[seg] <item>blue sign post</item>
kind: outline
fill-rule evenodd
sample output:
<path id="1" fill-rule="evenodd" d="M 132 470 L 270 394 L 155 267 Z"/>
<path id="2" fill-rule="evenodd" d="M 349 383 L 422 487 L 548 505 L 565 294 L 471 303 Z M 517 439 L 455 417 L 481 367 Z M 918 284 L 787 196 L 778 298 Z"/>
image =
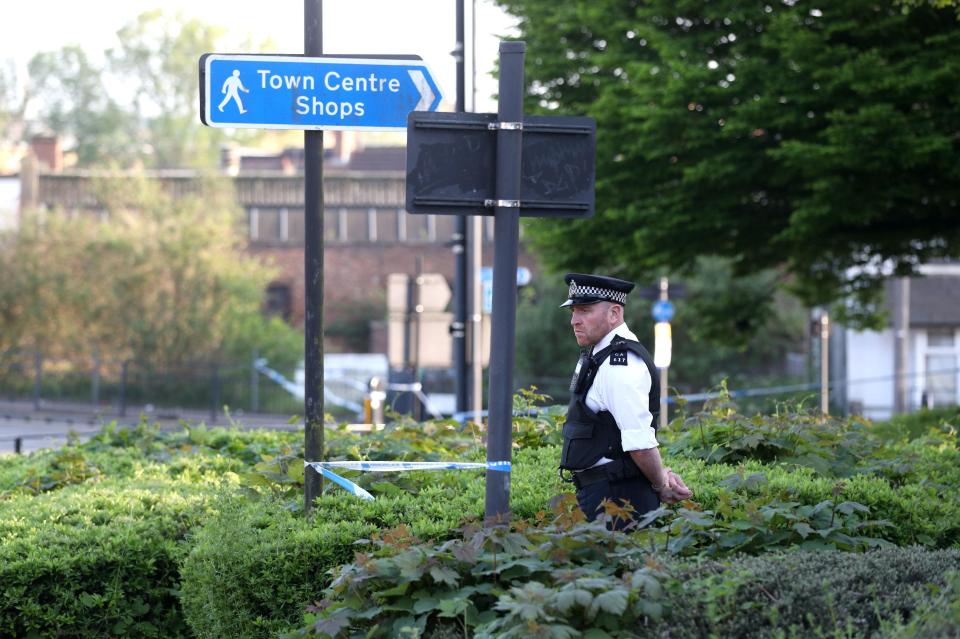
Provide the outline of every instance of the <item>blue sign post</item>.
<path id="1" fill-rule="evenodd" d="M 668 300 L 662 300 L 655 302 L 652 308 L 652 315 L 656 322 L 668 322 L 673 318 L 675 310 L 673 304 Z"/>
<path id="2" fill-rule="evenodd" d="M 416 56 L 388 58 L 340 57 L 317 57 L 239 54 L 205 54 L 200 60 L 201 121 L 211 127 L 317 130 L 377 130 L 406 129 L 410 111 L 436 111 L 441 101 L 441 91 L 422 60 Z"/>

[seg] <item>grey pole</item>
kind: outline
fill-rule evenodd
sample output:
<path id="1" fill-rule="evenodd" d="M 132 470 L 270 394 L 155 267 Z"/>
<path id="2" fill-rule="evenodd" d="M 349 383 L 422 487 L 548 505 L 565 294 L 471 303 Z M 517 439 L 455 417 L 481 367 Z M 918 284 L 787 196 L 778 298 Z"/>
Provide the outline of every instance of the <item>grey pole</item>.
<path id="1" fill-rule="evenodd" d="M 660 369 L 660 399 L 658 428 L 665 430 L 669 422 L 669 406 L 668 401 L 669 387 L 668 383 L 669 365 Z M 669 301 L 669 285 L 667 277 L 661 277 L 659 286 L 660 290 L 659 300 L 663 301 Z"/>
<path id="2" fill-rule="evenodd" d="M 305 458 L 309 461 L 323 460 L 324 427 L 323 366 L 323 235 L 323 131 L 309 131 L 304 132 L 305 230 Z M 304 0 L 304 52 L 306 56 L 322 56 L 322 0 Z M 314 500 L 322 493 L 322 476 L 312 467 L 306 467 L 304 482 L 305 511 L 311 512 Z"/>
<path id="3" fill-rule="evenodd" d="M 820 408 L 822 416 L 827 416 L 829 412 L 829 348 L 830 326 L 828 309 L 825 308 L 820 318 L 821 358 L 820 394 L 821 402 Z"/>
<path id="4" fill-rule="evenodd" d="M 455 262 L 455 279 L 453 295 L 454 320 L 450 328 L 452 337 L 453 359 L 456 387 L 456 412 L 462 412 L 469 409 L 469 373 L 467 353 L 466 326 L 468 311 L 469 295 L 468 230 L 466 215 L 455 216 L 455 227 L 452 246 Z M 454 0 L 456 4 L 456 46 L 453 52 L 456 62 L 457 95 L 455 111 L 465 112 L 464 84 L 464 0 Z"/>
<path id="5" fill-rule="evenodd" d="M 901 414 L 909 411 L 909 396 L 910 386 L 908 377 L 910 352 L 909 343 L 910 313 L 910 279 L 906 277 L 901 277 L 896 280 L 895 286 L 897 305 L 894 315 L 895 339 L 894 361 L 895 375 L 894 414 Z"/>
<path id="6" fill-rule="evenodd" d="M 525 42 L 500 42 L 500 69 L 496 170 L 496 193 L 494 229 L 494 257 L 492 327 L 489 396 L 489 427 L 487 443 L 487 461 L 511 461 L 513 370 L 514 364 L 519 228 L 519 200 L 520 194 Z M 509 517 L 510 473 L 488 470 L 486 476 L 486 494 L 485 517 L 488 524 L 501 523 Z"/>

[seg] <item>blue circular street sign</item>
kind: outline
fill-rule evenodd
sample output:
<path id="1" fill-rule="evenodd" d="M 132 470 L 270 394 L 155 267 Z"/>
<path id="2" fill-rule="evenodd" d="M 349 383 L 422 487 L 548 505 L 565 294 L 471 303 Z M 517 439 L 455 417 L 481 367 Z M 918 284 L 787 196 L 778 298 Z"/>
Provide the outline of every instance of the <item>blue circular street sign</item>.
<path id="1" fill-rule="evenodd" d="M 652 314 L 654 319 L 658 322 L 669 322 L 674 315 L 675 310 L 673 305 L 670 301 L 664 300 L 659 300 L 652 306 Z"/>

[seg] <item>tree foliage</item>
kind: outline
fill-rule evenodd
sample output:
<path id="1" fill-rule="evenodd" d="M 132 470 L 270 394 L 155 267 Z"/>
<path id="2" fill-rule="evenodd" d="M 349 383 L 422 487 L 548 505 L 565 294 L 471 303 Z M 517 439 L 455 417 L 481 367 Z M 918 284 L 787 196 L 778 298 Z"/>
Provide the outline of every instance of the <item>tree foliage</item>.
<path id="1" fill-rule="evenodd" d="M 162 365 L 223 357 L 238 349 L 248 357 L 252 339 L 277 345 L 291 342 L 276 333 L 295 337 L 291 328 L 264 320 L 260 312 L 262 293 L 273 271 L 244 252 L 233 192 L 226 183 L 213 179 L 199 184 L 195 192 L 176 198 L 147 179 L 104 179 L 96 189 L 102 211 L 99 215 L 87 212 L 72 217 L 61 213 L 28 215 L 19 228 L 0 237 L 4 250 L 0 250 L 0 352 L 17 347 L 37 347 L 50 356 L 72 356 L 96 353 L 103 359 L 139 359 Z"/>
<path id="2" fill-rule="evenodd" d="M 84 167 L 111 165 L 125 167 L 138 165 L 155 168 L 207 167 L 216 166 L 220 145 L 229 138 L 225 131 L 201 126 L 198 116 L 198 59 L 204 53 L 223 49 L 255 50 L 273 47 L 268 41 L 258 47 L 249 41 L 226 43 L 226 30 L 180 14 L 166 14 L 158 9 L 141 14 L 117 32 L 118 44 L 105 50 L 102 56 L 92 56 L 77 44 L 68 44 L 58 50 L 37 53 L 29 62 L 25 94 L 33 111 L 27 133 L 55 133 L 67 140 L 69 150 L 75 152 L 77 166 Z M 256 137 L 258 132 L 241 132 L 232 136 L 248 141 Z M 11 93 L 5 90 L 0 76 L 0 93 Z"/>
<path id="3" fill-rule="evenodd" d="M 852 294 L 863 305 L 875 299 L 883 274 L 906 273 L 925 260 L 960 255 L 960 165 L 955 161 L 960 147 L 960 26 L 953 11 L 921 4 L 909 10 L 888 0 L 840 0 L 816 7 L 804 2 L 743 3 L 738 1 L 597 0 L 556 3 L 543 0 L 500 0 L 500 4 L 520 19 L 521 38 L 527 42 L 528 109 L 587 114 L 597 118 L 597 216 L 577 223 L 536 221 L 528 229 L 543 259 L 553 268 L 607 268 L 635 278 L 668 270 L 688 271 L 702 255 L 729 257 L 739 275 L 785 266 L 792 288 L 809 304 L 824 304 Z"/>
<path id="4" fill-rule="evenodd" d="M 800 353 L 804 347 L 805 313 L 795 299 L 776 290 L 776 272 L 768 271 L 746 277 L 735 278 L 727 261 L 719 258 L 700 258 L 684 282 L 688 295 L 674 301 L 678 313 L 672 323 L 673 344 L 669 383 L 673 389 L 690 392 L 712 387 L 726 380 L 735 387 L 748 383 L 759 385 L 784 379 L 782 363 L 789 352 Z M 542 279 L 524 289 L 518 305 L 516 357 L 516 387 L 534 385 L 557 401 L 567 401 L 569 383 L 578 355 L 578 348 L 572 334 L 569 311 L 557 307 L 566 297 L 566 287 L 558 275 Z M 638 291 L 630 294 L 625 310 L 625 321 L 651 353 L 654 349 L 653 338 L 652 300 L 642 299 Z"/>
<path id="5" fill-rule="evenodd" d="M 61 137 L 74 140 L 73 148 L 79 165 L 86 166 L 108 163 L 129 164 L 136 155 L 136 145 L 131 143 L 130 134 L 134 129 L 134 115 L 127 112 L 104 89 L 105 74 L 89 58 L 86 52 L 77 45 L 67 45 L 56 51 L 38 53 L 29 61 L 28 72 L 31 82 L 29 100 L 36 108 L 44 129 Z"/>

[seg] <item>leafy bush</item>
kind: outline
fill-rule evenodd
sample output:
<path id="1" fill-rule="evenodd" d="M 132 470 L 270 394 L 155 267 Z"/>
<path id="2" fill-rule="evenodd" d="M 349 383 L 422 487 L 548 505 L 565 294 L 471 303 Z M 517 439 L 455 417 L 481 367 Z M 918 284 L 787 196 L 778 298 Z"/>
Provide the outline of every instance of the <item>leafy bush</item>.
<path id="1" fill-rule="evenodd" d="M 170 480 L 157 475 L 139 480 L 104 479 L 100 482 L 68 486 L 35 496 L 17 495 L 0 502 L 0 636 L 39 637 L 64 636 L 185 637 L 190 635 L 181 615 L 178 596 L 179 562 L 185 536 L 210 512 L 211 487 L 187 481 Z"/>
<path id="2" fill-rule="evenodd" d="M 555 525 L 533 528 L 521 522 L 512 529 L 466 526 L 459 538 L 432 544 L 421 544 L 405 526 L 372 539 L 373 553 L 358 553 L 354 562 L 336 570 L 322 602 L 310 608 L 307 627 L 289 637 L 320 636 L 381 637 L 428 636 L 452 627 L 458 636 L 474 636 L 478 638 L 574 637 L 587 630 L 606 631 L 613 636 L 625 636 L 639 620 L 656 619 L 662 615 L 662 571 L 645 565 L 632 571 L 624 570 L 623 557 L 638 550 L 634 540 L 621 533 L 609 533 L 601 524 Z M 584 520 L 564 514 L 569 523 Z"/>
<path id="3" fill-rule="evenodd" d="M 297 624 L 305 606 L 325 584 L 327 571 L 352 559 L 356 540 L 370 537 L 380 530 L 405 524 L 417 536 L 432 539 L 448 539 L 464 517 L 483 517 L 484 485 L 481 472 L 466 471 L 459 473 L 411 473 L 419 487 L 417 494 L 393 490 L 365 503 L 337 488 L 321 497 L 311 518 L 306 521 L 283 501 L 270 499 L 225 507 L 196 533 L 195 544 L 182 567 L 183 606 L 188 622 L 198 637 L 270 637 Z M 517 452 L 511 479 L 511 509 L 517 519 L 533 519 L 561 489 L 555 469 L 557 449 L 548 448 Z"/>
<path id="4" fill-rule="evenodd" d="M 551 524 L 534 526 L 519 523 L 512 528 L 484 529 L 467 525 L 458 538 L 424 545 L 405 526 L 376 536 L 353 562 L 337 569 L 321 601 L 308 607 L 304 626 L 285 637 L 505 637 L 732 637 L 823 636 L 838 630 L 845 637 L 869 636 L 885 622 L 897 621 L 927 595 L 927 589 L 944 585 L 944 568 L 960 567 L 960 551 L 930 552 L 918 549 L 887 549 L 858 555 L 836 552 L 805 552 L 757 557 L 736 557 L 728 561 L 680 561 L 656 556 L 639 535 L 627 536 L 562 512 Z"/>
<path id="5" fill-rule="evenodd" d="M 910 616 L 919 603 L 929 597 L 931 588 L 943 588 L 947 571 L 960 567 L 960 550 L 932 551 L 912 547 L 882 549 L 860 554 L 830 551 L 772 554 L 755 557 L 736 557 L 723 561 L 695 561 L 678 564 L 667 587 L 670 614 L 663 619 L 664 632 L 658 636 L 673 638 L 707 636 L 750 638 L 831 636 L 842 637 L 872 637 L 882 627 Z"/>
<path id="6" fill-rule="evenodd" d="M 484 484 L 473 473 L 412 473 L 404 490 L 386 490 L 377 478 L 363 478 L 378 496 L 375 502 L 361 502 L 337 489 L 323 496 L 311 523 L 305 523 L 280 499 L 226 508 L 196 533 L 196 544 L 183 566 L 184 609 L 191 626 L 199 637 L 266 637 L 290 627 L 307 603 L 316 599 L 326 581 L 326 571 L 351 559 L 355 541 L 404 524 L 415 537 L 436 542 L 448 541 L 464 516 L 481 516 Z M 737 552 L 763 553 L 778 549 L 817 548 L 864 549 L 887 542 L 907 545 L 921 541 L 935 547 L 949 547 L 960 540 L 960 509 L 955 500 L 942 498 L 929 486 L 912 484 L 896 488 L 880 477 L 858 476 L 839 482 L 808 469 L 771 466 L 751 461 L 739 467 L 676 458 L 669 460 L 693 488 L 697 501 L 669 511 L 649 531 L 635 535 L 645 548 L 652 545 L 666 557 L 673 553 L 728 557 Z M 556 478 L 557 447 L 517 451 L 511 490 L 512 510 L 517 520 L 534 521 L 554 496 L 570 489 Z"/>
<path id="7" fill-rule="evenodd" d="M 682 415 L 671 423 L 668 451 L 712 463 L 735 463 L 748 459 L 771 463 L 781 463 L 807 466 L 832 476 L 846 476 L 869 470 L 861 467 L 866 463 L 874 463 L 883 443 L 871 436 L 866 422 L 828 417 L 795 406 L 785 405 L 772 414 L 757 414 L 749 418 L 739 411 L 722 384 L 720 397 L 707 403 L 701 411 L 689 417 Z"/>
<path id="8" fill-rule="evenodd" d="M 406 525 L 409 535 L 440 545 L 453 541 L 463 518 L 482 516 L 484 490 L 481 472 L 344 473 L 376 495 L 375 502 L 361 502 L 329 483 L 311 519 L 302 518 L 302 431 L 247 431 L 197 425 L 166 433 L 146 421 L 131 430 L 108 427 L 87 443 L 0 461 L 0 634 L 182 636 L 190 629 L 200 637 L 268 637 L 297 626 L 306 607 L 328 583 L 328 571 L 353 559 L 357 539 L 385 540 L 384 531 Z M 956 434 L 942 429 L 911 441 L 883 442 L 855 423 L 801 421 L 813 434 L 791 424 L 787 414 L 756 422 L 730 412 L 705 416 L 703 446 L 698 427 L 678 431 L 677 447 L 667 460 L 695 491 L 695 501 L 665 511 L 631 542 L 647 552 L 652 546 L 672 572 L 682 556 L 720 560 L 725 566 L 752 561 L 738 556 L 799 548 L 864 549 L 885 543 L 948 548 L 960 544 L 960 504 L 953 492 L 960 479 Z M 516 398 L 515 450 L 510 503 L 518 527 L 540 520 L 553 496 L 573 489 L 556 477 L 561 408 L 534 409 L 543 399 L 533 390 Z M 339 427 L 326 429 L 327 459 L 482 460 L 481 432 L 445 420 L 420 424 L 402 419 L 385 430 L 359 436 Z M 617 590 L 626 570 L 636 570 L 628 554 L 608 556 L 603 574 L 584 569 L 602 584 L 590 592 Z M 518 583 L 505 606 L 558 593 L 565 585 L 540 576 Z M 703 584 L 715 607 L 695 613 L 724 629 L 723 594 L 731 589 L 726 568 L 718 583 Z M 454 637 L 472 613 L 459 604 L 425 626 Z M 493 606 L 500 618 L 519 619 L 488 592 L 477 591 L 477 630 L 482 606 Z M 704 452 L 723 447 L 729 454 L 725 463 Z M 756 434 L 776 442 L 750 445 Z M 623 617 L 618 628 L 625 633 L 633 620 Z M 660 585 L 670 595 L 671 571 Z M 640 594 L 627 594 L 628 605 L 633 606 Z M 429 571 L 418 577 L 431 585 Z"/>
<path id="9" fill-rule="evenodd" d="M 946 587 L 940 587 L 936 584 L 930 584 L 928 598 L 920 602 L 908 621 L 896 620 L 892 623 L 884 623 L 881 635 L 886 639 L 912 639 L 918 637 L 957 637 L 960 629 L 960 572 L 950 571 L 946 576 Z"/>
<path id="10" fill-rule="evenodd" d="M 878 436 L 886 440 L 893 441 L 918 439 L 930 433 L 952 428 L 954 436 L 960 427 L 960 406 L 947 407 L 931 409 L 921 409 L 914 412 L 895 416 L 889 420 L 874 423 L 871 430 Z"/>

